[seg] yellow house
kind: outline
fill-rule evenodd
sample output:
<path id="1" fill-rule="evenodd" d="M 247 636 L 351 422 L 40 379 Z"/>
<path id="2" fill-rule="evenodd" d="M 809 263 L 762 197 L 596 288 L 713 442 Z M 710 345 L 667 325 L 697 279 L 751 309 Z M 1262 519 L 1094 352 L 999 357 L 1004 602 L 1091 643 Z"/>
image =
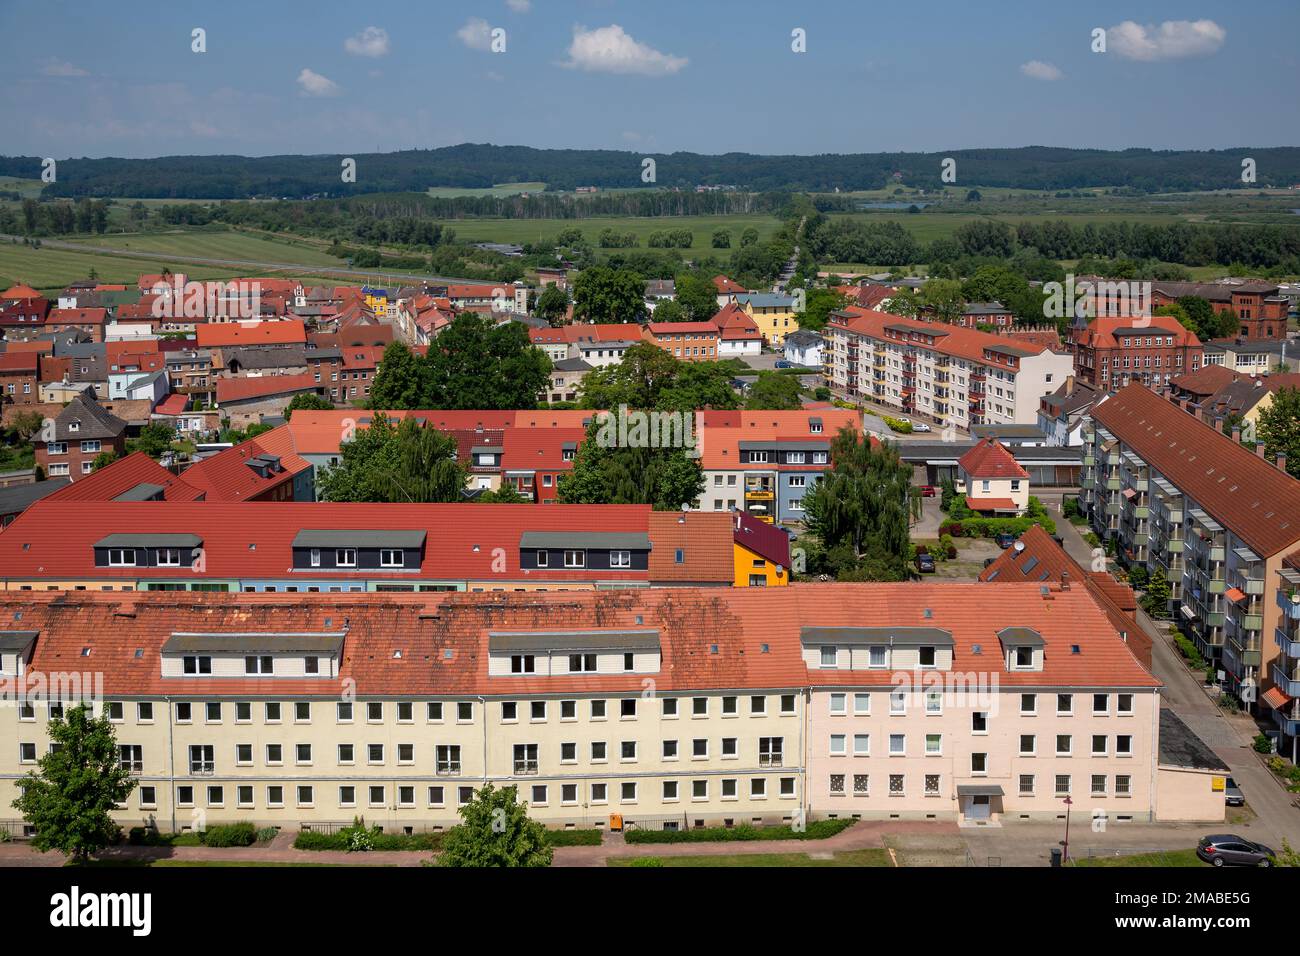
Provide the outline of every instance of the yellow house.
<path id="1" fill-rule="evenodd" d="M 785 530 L 765 522 L 742 511 L 736 511 L 734 515 L 735 527 L 733 538 L 734 577 L 733 587 L 779 587 L 789 585 L 791 559 L 790 538 Z"/>
<path id="2" fill-rule="evenodd" d="M 385 317 L 388 313 L 388 292 L 384 289 L 367 287 L 363 286 L 362 290 L 367 308 L 376 315 Z"/>
<path id="3" fill-rule="evenodd" d="M 798 314 L 795 309 L 795 299 L 790 296 L 768 293 L 744 293 L 735 295 L 735 301 L 757 325 L 767 346 L 778 348 L 783 346 L 785 336 L 799 330 Z"/>

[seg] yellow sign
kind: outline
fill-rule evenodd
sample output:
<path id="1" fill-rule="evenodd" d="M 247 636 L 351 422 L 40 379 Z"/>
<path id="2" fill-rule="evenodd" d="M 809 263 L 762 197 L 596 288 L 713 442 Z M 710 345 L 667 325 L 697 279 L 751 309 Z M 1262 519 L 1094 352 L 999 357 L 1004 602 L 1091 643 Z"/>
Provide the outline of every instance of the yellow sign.
<path id="1" fill-rule="evenodd" d="M 1226 788 L 1226 778 L 1221 776 L 1212 777 L 1212 792 L 1224 792 Z"/>

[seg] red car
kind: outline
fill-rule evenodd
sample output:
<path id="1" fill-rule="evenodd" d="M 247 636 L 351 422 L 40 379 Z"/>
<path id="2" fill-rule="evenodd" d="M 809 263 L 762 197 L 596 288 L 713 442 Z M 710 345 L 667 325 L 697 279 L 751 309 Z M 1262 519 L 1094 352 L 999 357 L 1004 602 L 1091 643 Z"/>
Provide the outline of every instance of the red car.
<path id="1" fill-rule="evenodd" d="M 928 486 L 920 486 L 920 492 L 922 497 L 934 497 L 937 492 L 936 487 L 927 485 Z"/>

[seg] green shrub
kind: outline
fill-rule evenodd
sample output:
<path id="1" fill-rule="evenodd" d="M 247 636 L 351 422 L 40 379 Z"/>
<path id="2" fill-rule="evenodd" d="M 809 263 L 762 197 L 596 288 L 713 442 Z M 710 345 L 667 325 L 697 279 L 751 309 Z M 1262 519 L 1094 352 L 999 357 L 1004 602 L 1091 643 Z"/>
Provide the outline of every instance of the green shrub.
<path id="1" fill-rule="evenodd" d="M 649 856 L 634 858 L 628 866 L 635 867 L 664 867 L 665 865 L 662 858 Z"/>
<path id="2" fill-rule="evenodd" d="M 269 843 L 279 834 L 279 828 L 274 826 L 262 827 L 257 832 L 257 843 Z"/>
<path id="3" fill-rule="evenodd" d="M 1099 536 L 1093 532 L 1089 532 L 1084 535 L 1084 539 L 1090 547 L 1097 548 L 1101 546 L 1101 542 Z"/>
<path id="4" fill-rule="evenodd" d="M 596 846 L 601 845 L 602 831 L 593 828 L 585 829 L 561 830 L 548 830 L 546 836 L 551 846 Z"/>
<path id="5" fill-rule="evenodd" d="M 392 851 L 418 851 L 437 850 L 440 846 L 444 834 L 431 832 L 407 834 L 403 833 L 382 833 L 373 828 L 369 831 L 370 849 L 381 852 Z M 349 851 L 349 834 L 355 827 L 347 827 L 336 833 L 328 834 L 312 831 L 300 831 L 293 843 L 295 849 L 314 851 Z"/>
<path id="6" fill-rule="evenodd" d="M 882 419 L 891 430 L 897 433 L 908 434 L 912 433 L 913 427 L 912 422 L 904 422 L 899 419 L 888 416 L 882 416 Z"/>
<path id="7" fill-rule="evenodd" d="M 209 847 L 215 847 L 222 848 L 251 846 L 257 839 L 257 830 L 251 822 L 237 822 L 209 827 L 202 835 L 203 844 Z"/>
<path id="8" fill-rule="evenodd" d="M 1262 733 L 1256 736 L 1253 746 L 1255 751 L 1261 754 L 1271 754 L 1273 749 L 1272 739 L 1267 735 Z"/>
<path id="9" fill-rule="evenodd" d="M 744 825 L 729 828 L 724 827 L 699 828 L 683 830 L 630 830 L 625 833 L 625 842 L 635 844 L 652 844 L 710 842 L 727 842 L 785 840 L 816 840 L 825 839 L 837 834 L 853 824 L 853 820 L 838 819 L 809 822 L 802 830 L 796 831 L 790 826 L 757 827 Z"/>

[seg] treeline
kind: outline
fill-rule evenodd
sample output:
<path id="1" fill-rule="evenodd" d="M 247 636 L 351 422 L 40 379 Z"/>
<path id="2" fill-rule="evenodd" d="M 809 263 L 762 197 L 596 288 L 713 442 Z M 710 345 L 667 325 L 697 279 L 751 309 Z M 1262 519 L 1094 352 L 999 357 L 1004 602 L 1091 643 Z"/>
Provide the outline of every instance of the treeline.
<path id="1" fill-rule="evenodd" d="M 1057 191 L 1104 186 L 1126 187 L 1142 193 L 1241 187 L 1242 159 L 1255 159 L 1259 186 L 1300 181 L 1300 147 L 1244 148 L 1207 151 L 1100 150 L 1035 147 L 934 152 L 763 156 L 741 153 L 710 155 L 691 153 L 655 154 L 608 150 L 544 150 L 527 147 L 466 144 L 446 148 L 356 155 L 356 183 L 341 182 L 341 155 L 247 157 L 229 156 L 175 156 L 150 159 L 64 159 L 58 165 L 58 182 L 45 186 L 45 196 L 235 199 L 333 197 L 366 193 L 421 192 L 430 186 L 485 188 L 505 182 L 545 182 L 549 190 L 572 190 L 579 186 L 640 190 L 643 158 L 655 159 L 656 187 L 692 189 L 695 185 L 729 185 L 748 192 L 785 191 L 828 192 L 879 188 L 890 183 L 939 187 L 942 160 L 956 159 L 957 182 L 964 186 L 1013 187 Z M 0 175 L 35 179 L 41 172 L 40 157 L 0 157 Z M 732 195 L 725 191 L 709 194 L 724 201 Z M 499 203 L 509 200 L 483 199 L 474 202 Z"/>
<path id="2" fill-rule="evenodd" d="M 901 224 L 861 218 L 828 218 L 819 216 L 807 226 L 808 249 L 822 262 L 857 262 L 891 266 L 952 262 L 965 257 L 1007 259 L 1022 251 L 1051 260 L 1092 258 L 1148 260 L 1192 266 L 1242 264 L 1256 268 L 1284 267 L 1287 271 L 1300 271 L 1300 225 L 1242 224 L 1137 223 L 1125 221 L 1078 225 L 1063 221 L 1023 222 L 1016 226 L 996 220 L 978 220 L 962 224 L 951 238 L 940 238 L 924 246 Z"/>
<path id="3" fill-rule="evenodd" d="M 25 235 L 34 237 L 80 233 L 105 233 L 107 226 L 108 204 L 97 200 L 82 199 L 75 203 L 66 201 L 41 203 L 31 199 L 25 199 L 17 210 L 0 206 L 0 233 Z"/>

